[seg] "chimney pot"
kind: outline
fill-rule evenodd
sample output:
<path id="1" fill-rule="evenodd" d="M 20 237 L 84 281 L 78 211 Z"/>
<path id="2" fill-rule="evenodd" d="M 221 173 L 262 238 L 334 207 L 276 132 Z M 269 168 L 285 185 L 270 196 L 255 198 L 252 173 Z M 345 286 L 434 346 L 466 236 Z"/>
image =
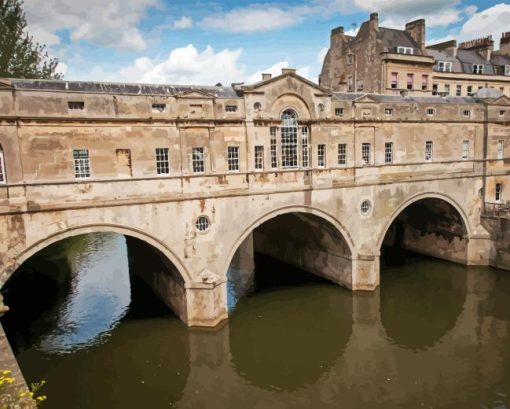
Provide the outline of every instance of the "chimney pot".
<path id="1" fill-rule="evenodd" d="M 266 81 L 271 79 L 272 78 L 272 74 L 270 73 L 262 73 L 262 81 Z"/>
<path id="2" fill-rule="evenodd" d="M 292 68 L 282 68 L 282 75 L 284 75 L 292 73 L 296 73 L 296 69 Z"/>

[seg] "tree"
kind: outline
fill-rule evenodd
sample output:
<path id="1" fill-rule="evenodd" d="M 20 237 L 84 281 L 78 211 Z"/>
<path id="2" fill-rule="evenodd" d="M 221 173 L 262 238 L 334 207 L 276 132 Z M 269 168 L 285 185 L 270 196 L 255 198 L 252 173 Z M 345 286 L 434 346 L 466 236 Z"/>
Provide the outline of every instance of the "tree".
<path id="1" fill-rule="evenodd" d="M 22 1 L 18 0 L 0 0 L 0 77 L 54 79 L 61 79 L 63 75 L 55 71 L 58 64 L 58 59 L 54 58 L 50 60 L 44 46 L 33 42 L 33 37 L 29 35 L 26 29 L 27 24 L 25 14 L 22 8 Z"/>

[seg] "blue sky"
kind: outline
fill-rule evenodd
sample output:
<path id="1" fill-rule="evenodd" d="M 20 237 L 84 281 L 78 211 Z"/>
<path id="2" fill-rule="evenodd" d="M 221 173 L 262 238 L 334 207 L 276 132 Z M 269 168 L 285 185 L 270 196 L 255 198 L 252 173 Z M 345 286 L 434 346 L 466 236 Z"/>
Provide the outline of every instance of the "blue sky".
<path id="1" fill-rule="evenodd" d="M 24 7 L 27 17 L 29 30 L 36 40 L 47 45 L 51 54 L 58 57 L 66 79 L 127 82 L 146 82 L 212 85 L 216 83 L 252 82 L 259 78 L 261 72 L 278 73 L 282 67 L 290 66 L 314 81 L 320 71 L 322 58 L 329 44 L 329 32 L 339 25 L 352 32 L 374 11 L 379 11 L 380 26 L 403 28 L 406 21 L 421 18 L 426 18 L 428 42 L 454 38 L 462 41 L 492 34 L 497 48 L 502 31 L 510 31 L 510 4 L 498 1 L 478 0 L 332 0 L 251 2 L 247 1 L 115 0 L 25 0 Z"/>

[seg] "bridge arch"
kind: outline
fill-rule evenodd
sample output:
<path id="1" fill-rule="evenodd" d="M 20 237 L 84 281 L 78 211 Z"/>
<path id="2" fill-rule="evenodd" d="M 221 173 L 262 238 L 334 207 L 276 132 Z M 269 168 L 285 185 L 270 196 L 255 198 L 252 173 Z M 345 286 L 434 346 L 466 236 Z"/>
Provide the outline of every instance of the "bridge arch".
<path id="1" fill-rule="evenodd" d="M 459 214 L 463 223 L 463 226 L 466 231 L 467 236 L 471 237 L 472 231 L 467 215 L 459 204 L 453 199 L 447 195 L 441 193 L 429 192 L 425 192 L 410 197 L 398 206 L 384 226 L 379 236 L 376 246 L 376 250 L 380 252 L 385 237 L 394 221 L 411 205 L 425 199 L 439 199 L 451 205 Z"/>
<path id="2" fill-rule="evenodd" d="M 186 286 L 191 282 L 190 274 L 184 265 L 176 255 L 162 242 L 150 235 L 135 228 L 111 224 L 87 224 L 66 229 L 53 234 L 43 239 L 38 241 L 19 252 L 15 247 L 11 248 L 6 254 L 5 258 L 7 261 L 0 272 L 0 287 L 4 285 L 9 278 L 23 263 L 39 251 L 52 244 L 61 240 L 75 236 L 91 233 L 110 232 L 132 237 L 136 238 L 150 245 L 162 253 L 174 266 L 175 266 Z"/>
<path id="3" fill-rule="evenodd" d="M 228 274 L 228 271 L 236 252 L 245 241 L 256 229 L 264 224 L 281 216 L 289 215 L 297 215 L 310 216 L 314 217 L 316 221 L 323 221 L 325 225 L 333 229 L 335 233 L 345 246 L 347 246 L 349 262 L 357 256 L 357 251 L 352 238 L 350 234 L 338 219 L 324 211 L 315 207 L 299 205 L 300 206 L 285 206 L 274 209 L 258 217 L 253 221 L 243 227 L 240 234 L 231 246 L 223 265 L 222 271 L 225 278 Z M 344 284 L 350 286 L 351 282 Z"/>

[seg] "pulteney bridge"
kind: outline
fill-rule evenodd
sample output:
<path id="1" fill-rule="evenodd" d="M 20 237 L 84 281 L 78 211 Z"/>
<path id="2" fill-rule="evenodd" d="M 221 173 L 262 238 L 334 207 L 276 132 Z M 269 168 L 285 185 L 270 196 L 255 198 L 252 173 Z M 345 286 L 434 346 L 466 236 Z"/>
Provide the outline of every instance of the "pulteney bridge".
<path id="1" fill-rule="evenodd" d="M 380 284 L 379 267 L 382 246 L 396 244 L 429 255 L 469 265 L 498 264 L 494 228 L 483 221 L 485 203 L 503 203 L 509 199 L 510 100 L 487 91 L 476 98 L 391 96 L 332 93 L 287 70 L 274 79 L 267 76 L 254 86 L 192 87 L 87 83 L 58 81 L 0 80 L 0 287 L 25 260 L 53 242 L 84 233 L 110 231 L 126 235 L 131 245 L 148 244 L 165 260 L 168 268 L 145 278 L 156 292 L 189 326 L 213 326 L 227 318 L 227 280 L 229 270 L 251 274 L 254 251 L 270 255 L 353 290 L 374 290 Z"/>

